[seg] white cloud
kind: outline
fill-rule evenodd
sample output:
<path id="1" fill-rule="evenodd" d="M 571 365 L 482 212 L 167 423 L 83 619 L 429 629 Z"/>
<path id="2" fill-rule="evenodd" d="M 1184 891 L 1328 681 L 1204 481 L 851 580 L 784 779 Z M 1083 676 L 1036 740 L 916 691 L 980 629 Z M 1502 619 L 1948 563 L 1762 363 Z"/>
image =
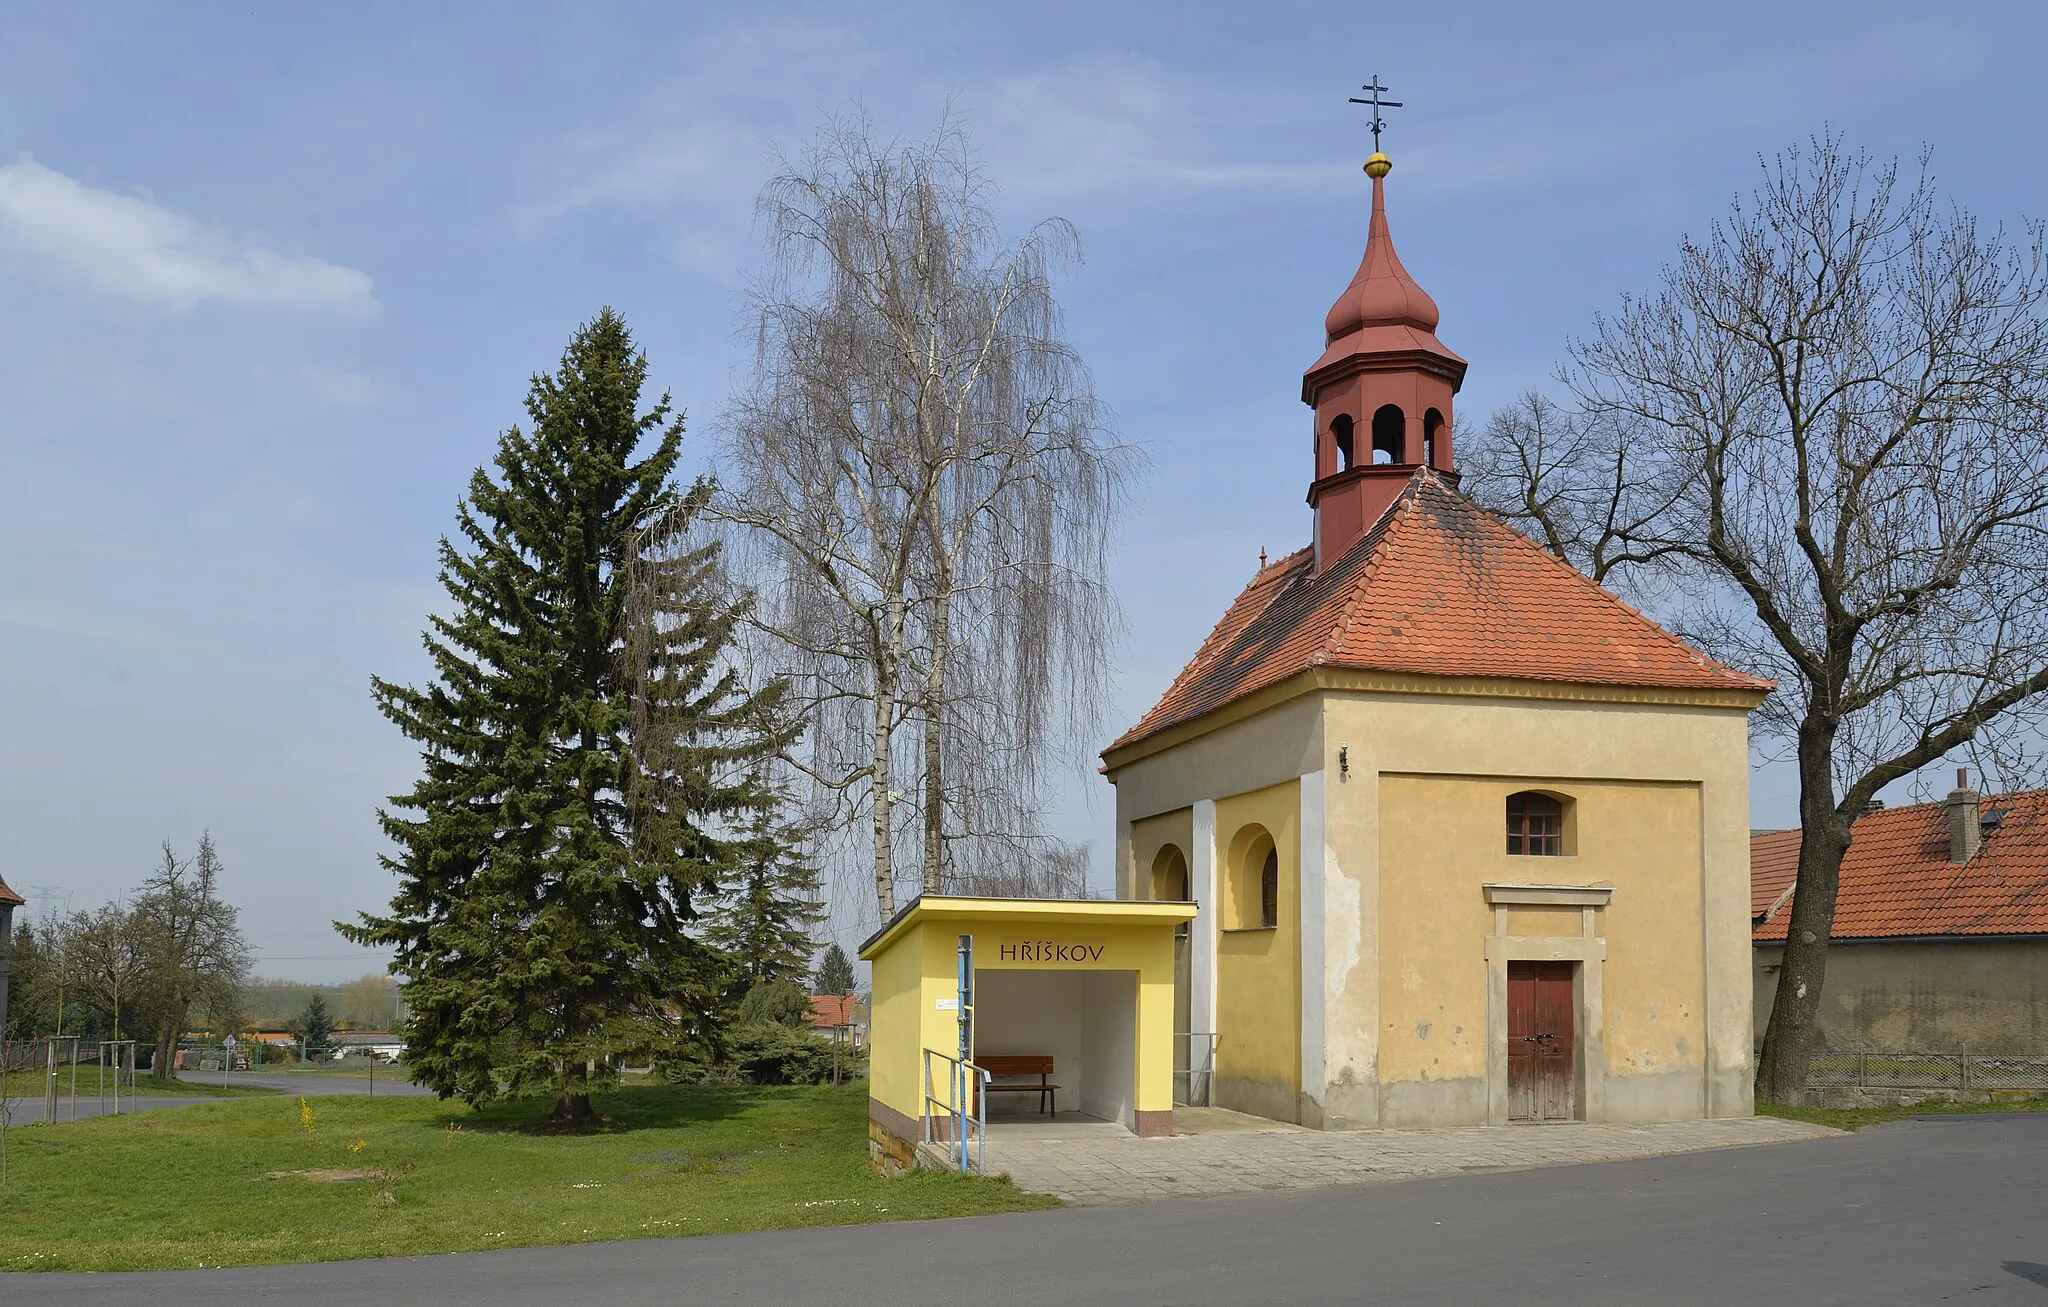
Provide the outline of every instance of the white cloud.
<path id="1" fill-rule="evenodd" d="M 873 40 L 858 28 L 772 19 L 726 26 L 680 53 L 675 72 L 652 91 L 605 107 L 595 125 L 563 134 L 543 155 L 552 164 L 535 195 L 513 218 L 529 235 L 592 213 L 619 213 L 665 226 L 669 257 L 713 280 L 729 280 L 744 256 L 755 193 L 776 167 L 776 150 L 798 153 L 825 117 L 859 103 L 882 137 L 920 138 L 934 129 L 948 106 L 963 117 L 992 176 L 1030 218 L 1052 204 L 1090 222 L 1146 215 L 1191 193 L 1291 197 L 1350 186 L 1356 166 L 1298 145 L 1299 98 L 1276 88 L 1202 93 L 1155 58 L 1110 52 L 1088 54 L 1014 71 L 970 67 Z M 1288 142 L 1287 157 L 1274 158 L 1275 142 Z"/>
<path id="2" fill-rule="evenodd" d="M 24 155 L 15 164 L 0 166 L 0 253 L 54 278 L 107 294 L 181 312 L 208 301 L 246 308 L 327 311 L 361 315 L 378 311 L 369 275 L 307 255 L 287 255 L 204 224 L 139 195 L 126 195 L 85 185 Z"/>
<path id="3" fill-rule="evenodd" d="M 991 159 L 999 165 L 1007 188 L 1038 198 L 1116 197 L 1146 204 L 1164 202 L 1191 192 L 1245 192 L 1289 196 L 1343 188 L 1352 180 L 1340 157 L 1324 158 L 1301 146 L 1303 104 L 1282 90 L 1254 87 L 1198 89 L 1154 58 L 1124 54 L 1094 54 L 995 80 L 988 94 L 962 100 Z"/>
<path id="4" fill-rule="evenodd" d="M 871 77 L 900 95 L 904 82 L 855 28 L 779 18 L 729 24 L 698 36 L 677 58 L 675 74 L 606 108 L 590 125 L 565 132 L 542 153 L 541 189 L 511 217 L 530 236 L 591 213 L 622 213 L 664 226 L 666 252 L 676 263 L 715 281 L 730 281 L 746 246 L 755 192 L 773 171 L 776 144 L 799 148 L 827 111 L 861 95 Z"/>

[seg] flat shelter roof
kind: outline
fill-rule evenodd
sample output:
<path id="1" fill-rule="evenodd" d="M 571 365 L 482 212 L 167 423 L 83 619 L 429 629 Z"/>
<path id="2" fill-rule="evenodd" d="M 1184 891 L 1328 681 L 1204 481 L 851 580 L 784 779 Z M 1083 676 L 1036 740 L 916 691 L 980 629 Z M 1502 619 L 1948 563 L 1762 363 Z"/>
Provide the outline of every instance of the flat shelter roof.
<path id="1" fill-rule="evenodd" d="M 889 922 L 859 946 L 858 956 L 870 960 L 902 934 L 920 923 L 968 925 L 975 922 L 1032 924 L 1113 925 L 1176 924 L 1194 919 L 1198 906 L 1192 902 L 1044 899 L 938 895 L 924 894 L 904 906 Z"/>

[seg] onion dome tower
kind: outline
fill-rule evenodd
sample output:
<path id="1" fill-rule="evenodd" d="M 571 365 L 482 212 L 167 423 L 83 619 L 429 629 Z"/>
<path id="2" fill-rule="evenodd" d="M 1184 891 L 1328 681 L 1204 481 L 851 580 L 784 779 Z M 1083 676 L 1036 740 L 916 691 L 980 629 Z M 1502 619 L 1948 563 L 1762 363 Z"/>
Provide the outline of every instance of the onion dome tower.
<path id="1" fill-rule="evenodd" d="M 1420 469 L 1427 468 L 1455 486 L 1452 437 L 1453 400 L 1468 365 L 1437 338 L 1438 307 L 1402 264 L 1394 247 L 1385 210 L 1385 181 L 1393 162 L 1376 149 L 1364 166 L 1373 190 L 1366 250 L 1357 273 L 1326 315 L 1326 351 L 1304 375 L 1302 397 L 1314 410 L 1314 477 L 1306 497 L 1315 514 L 1315 566 L 1318 572 L 1335 562 L 1368 532 Z"/>

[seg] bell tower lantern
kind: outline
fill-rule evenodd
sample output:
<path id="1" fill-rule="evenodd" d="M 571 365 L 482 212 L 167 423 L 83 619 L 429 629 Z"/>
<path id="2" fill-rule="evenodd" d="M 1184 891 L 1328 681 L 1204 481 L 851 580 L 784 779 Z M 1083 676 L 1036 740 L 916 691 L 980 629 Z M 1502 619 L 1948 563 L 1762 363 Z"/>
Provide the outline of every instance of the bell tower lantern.
<path id="1" fill-rule="evenodd" d="M 1370 530 L 1415 474 L 1425 466 L 1455 484 L 1453 453 L 1453 401 L 1468 364 L 1436 338 L 1439 313 L 1435 302 L 1406 271 L 1394 249 L 1385 211 L 1384 190 L 1392 160 L 1376 150 L 1364 166 L 1373 186 L 1367 247 L 1357 273 L 1326 316 L 1326 351 L 1304 375 L 1302 398 L 1314 411 L 1314 475 L 1307 498 L 1315 514 L 1315 554 L 1317 571 L 1333 564 Z"/>

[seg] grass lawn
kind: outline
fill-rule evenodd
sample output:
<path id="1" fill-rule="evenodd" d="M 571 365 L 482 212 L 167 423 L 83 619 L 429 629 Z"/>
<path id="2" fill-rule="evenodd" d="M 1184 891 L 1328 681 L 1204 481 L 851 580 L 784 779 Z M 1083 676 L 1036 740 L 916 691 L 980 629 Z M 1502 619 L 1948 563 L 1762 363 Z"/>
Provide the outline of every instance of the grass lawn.
<path id="1" fill-rule="evenodd" d="M 135 1078 L 133 1094 L 140 1097 L 190 1096 L 202 1097 L 274 1096 L 277 1091 L 260 1087 L 195 1083 L 140 1075 Z M 0 1094 L 17 1099 L 41 1100 L 45 1092 L 46 1069 L 28 1069 L 0 1075 Z M 99 1096 L 101 1081 L 98 1067 L 80 1066 L 77 1073 L 76 1094 L 81 1101 Z M 60 1097 L 67 1100 L 72 1090 L 71 1070 L 60 1066 L 58 1085 Z M 110 1072 L 106 1077 L 107 1093 L 112 1093 L 112 1077 Z M 123 1089 L 124 1100 L 130 1091 Z"/>
<path id="2" fill-rule="evenodd" d="M 1982 1103 L 1959 1103 L 1935 1101 L 1881 1107 L 1840 1109 L 1792 1107 L 1758 1102 L 1756 1112 L 1851 1131 L 1862 1127 L 1926 1115 L 2048 1111 L 2048 1098 L 2023 1098 Z"/>
<path id="3" fill-rule="evenodd" d="M 1007 1181 L 922 1172 L 893 1180 L 875 1176 L 868 1166 L 865 1083 L 836 1088 L 627 1087 L 596 1101 L 609 1124 L 586 1134 L 560 1134 L 530 1127 L 543 1105 L 514 1103 L 479 1112 L 431 1098 L 309 1097 L 314 1129 L 303 1129 L 296 1096 L 206 1104 L 8 1132 L 11 1177 L 0 1191 L 0 1270 L 125 1270 L 282 1263 L 955 1216 L 1058 1206 L 1056 1199 L 1022 1193 Z"/>

